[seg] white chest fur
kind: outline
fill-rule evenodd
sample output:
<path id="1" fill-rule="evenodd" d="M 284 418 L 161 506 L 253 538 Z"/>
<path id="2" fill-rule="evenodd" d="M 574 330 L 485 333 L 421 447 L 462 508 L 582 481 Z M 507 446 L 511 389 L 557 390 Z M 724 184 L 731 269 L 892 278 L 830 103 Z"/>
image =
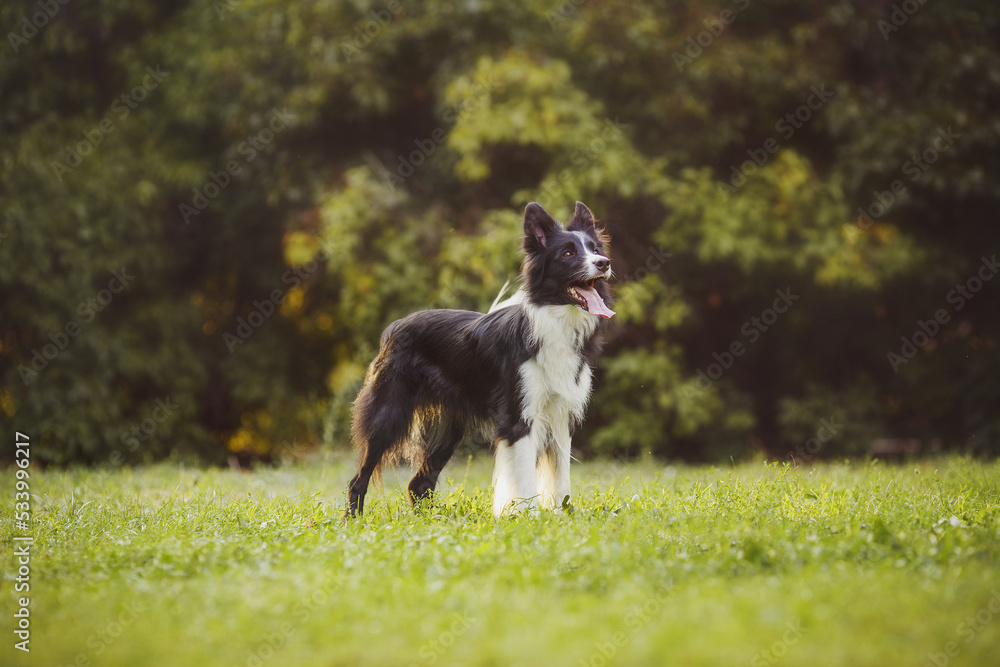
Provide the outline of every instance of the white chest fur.
<path id="1" fill-rule="evenodd" d="M 566 428 L 570 419 L 582 419 L 591 388 L 593 374 L 583 358 L 582 347 L 597 325 L 597 318 L 574 306 L 537 306 L 525 305 L 534 335 L 539 347 L 536 356 L 524 363 L 520 369 L 524 396 L 522 416 L 529 424 L 542 427 L 551 434 L 553 429 Z"/>

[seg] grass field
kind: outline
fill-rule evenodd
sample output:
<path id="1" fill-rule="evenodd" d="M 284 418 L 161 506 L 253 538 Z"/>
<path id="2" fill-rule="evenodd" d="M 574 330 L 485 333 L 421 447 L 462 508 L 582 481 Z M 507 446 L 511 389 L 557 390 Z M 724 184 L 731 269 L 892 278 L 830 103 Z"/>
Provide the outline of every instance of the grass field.
<path id="1" fill-rule="evenodd" d="M 3 601 L 4 628 L 0 662 L 5 665 L 570 665 L 1000 665 L 1000 464 L 945 458 L 896 467 L 861 463 L 797 468 L 761 463 L 722 468 L 606 463 L 574 464 L 575 510 L 495 521 L 488 510 L 489 459 L 453 460 L 437 506 L 415 514 L 404 501 L 405 471 L 387 474 L 383 491 L 373 491 L 365 518 L 346 524 L 339 521 L 352 460 L 335 458 L 248 474 L 163 465 L 135 470 L 31 472 L 34 547 L 30 563 L 30 655 L 14 649 L 15 561 L 12 557 L 14 469 L 2 473 Z"/>

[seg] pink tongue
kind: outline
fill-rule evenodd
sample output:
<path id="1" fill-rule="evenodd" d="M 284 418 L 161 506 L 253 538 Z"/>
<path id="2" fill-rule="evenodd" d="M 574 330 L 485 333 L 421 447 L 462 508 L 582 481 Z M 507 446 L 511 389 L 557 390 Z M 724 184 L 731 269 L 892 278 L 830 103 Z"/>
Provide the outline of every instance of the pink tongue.
<path id="1" fill-rule="evenodd" d="M 616 313 L 609 309 L 601 297 L 593 287 L 576 287 L 577 292 L 584 297 L 587 303 L 589 313 L 609 319 Z"/>

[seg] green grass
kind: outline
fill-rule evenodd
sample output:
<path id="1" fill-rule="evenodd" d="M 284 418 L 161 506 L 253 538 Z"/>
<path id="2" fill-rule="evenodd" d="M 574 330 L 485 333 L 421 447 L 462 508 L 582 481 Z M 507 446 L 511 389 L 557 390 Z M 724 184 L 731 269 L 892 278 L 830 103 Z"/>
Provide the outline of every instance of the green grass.
<path id="1" fill-rule="evenodd" d="M 10 628 L 16 598 L 11 563 L 13 469 L 2 473 L 3 633 L 0 663 L 34 665 L 647 665 L 1000 665 L 1000 464 L 948 458 L 894 467 L 878 464 L 828 465 L 798 469 L 757 463 L 727 469 L 605 463 L 574 464 L 575 510 L 495 521 L 489 511 L 490 460 L 453 461 L 436 507 L 415 514 L 404 501 L 405 472 L 387 474 L 384 491 L 372 490 L 364 519 L 342 524 L 343 490 L 354 462 L 338 459 L 247 474 L 166 466 L 114 471 L 32 472 L 34 550 L 31 565 L 31 654 L 16 652 Z"/>

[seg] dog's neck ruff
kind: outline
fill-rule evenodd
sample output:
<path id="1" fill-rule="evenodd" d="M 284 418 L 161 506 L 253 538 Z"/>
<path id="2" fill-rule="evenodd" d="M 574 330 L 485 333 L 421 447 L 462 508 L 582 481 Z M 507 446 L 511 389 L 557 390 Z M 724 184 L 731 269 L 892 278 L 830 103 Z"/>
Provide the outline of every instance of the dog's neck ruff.
<path id="1" fill-rule="evenodd" d="M 532 340 L 542 348 L 549 348 L 577 356 L 580 352 L 584 343 L 593 335 L 600 319 L 574 305 L 547 305 L 539 306 L 525 300 L 524 308 L 529 320 Z"/>
<path id="2" fill-rule="evenodd" d="M 595 332 L 599 319 L 573 305 L 555 305 L 537 306 L 529 302 L 523 305 L 530 323 L 532 340 L 538 345 L 536 354 L 521 367 L 521 375 L 524 398 L 521 415 L 527 423 L 538 425 L 543 433 L 551 433 L 557 424 L 579 423 L 582 419 L 591 388 L 592 372 L 583 355 L 584 344 Z"/>

